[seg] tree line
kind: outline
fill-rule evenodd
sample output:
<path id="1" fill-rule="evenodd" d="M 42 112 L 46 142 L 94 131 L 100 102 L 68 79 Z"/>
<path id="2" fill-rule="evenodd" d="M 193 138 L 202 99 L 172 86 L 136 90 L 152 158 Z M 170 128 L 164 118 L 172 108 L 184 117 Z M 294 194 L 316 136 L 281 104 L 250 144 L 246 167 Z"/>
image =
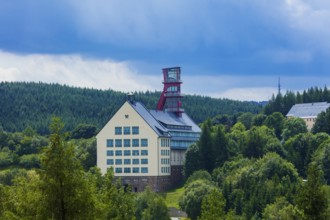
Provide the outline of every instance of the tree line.
<path id="1" fill-rule="evenodd" d="M 52 116 L 59 116 L 65 124 L 65 131 L 71 131 L 81 124 L 93 125 L 98 129 L 102 128 L 126 100 L 127 98 L 125 93 L 111 90 L 103 90 L 84 88 L 77 88 L 64 85 L 28 82 L 0 82 L 0 127 L 9 132 L 21 132 L 28 126 L 32 127 L 39 134 L 44 135 L 50 133 L 48 126 L 51 120 Z M 250 112 L 257 113 L 261 111 L 262 107 L 260 103 L 254 102 L 244 102 L 225 99 L 218 99 L 195 95 L 186 95 L 183 101 L 183 107 L 188 114 L 196 123 L 200 123 L 206 120 L 207 116 L 212 117 L 219 114 L 230 114 L 242 112 Z M 155 109 L 161 93 L 156 91 L 154 92 L 148 91 L 146 92 L 135 92 L 135 99 L 141 102 L 149 109 Z"/>

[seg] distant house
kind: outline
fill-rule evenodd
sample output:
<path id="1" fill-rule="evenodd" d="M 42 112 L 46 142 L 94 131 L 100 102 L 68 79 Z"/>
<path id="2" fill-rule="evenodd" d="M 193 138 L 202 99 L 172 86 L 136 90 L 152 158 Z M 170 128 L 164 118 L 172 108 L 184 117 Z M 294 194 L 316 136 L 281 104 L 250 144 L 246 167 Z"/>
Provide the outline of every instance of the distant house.
<path id="1" fill-rule="evenodd" d="M 286 116 L 287 118 L 298 117 L 304 119 L 304 120 L 306 123 L 308 130 L 311 130 L 315 123 L 317 116 L 322 112 L 326 111 L 326 109 L 330 107 L 330 103 L 324 102 L 318 102 L 314 103 L 309 103 L 297 104 L 293 105 L 289 112 L 288 112 Z"/>
<path id="2" fill-rule="evenodd" d="M 109 169 L 113 169 L 115 177 L 120 177 L 124 185 L 131 185 L 133 191 L 143 191 L 147 185 L 157 192 L 166 190 L 170 188 L 176 183 L 183 179 L 182 173 L 185 154 L 188 147 L 199 139 L 201 130 L 194 122 L 184 111 L 181 107 L 180 78 L 180 67 L 164 69 L 164 89 L 157 106 L 156 110 L 149 110 L 140 102 L 134 101 L 134 96 L 130 96 L 128 101 L 125 102 L 97 135 L 97 165 L 103 174 Z"/>

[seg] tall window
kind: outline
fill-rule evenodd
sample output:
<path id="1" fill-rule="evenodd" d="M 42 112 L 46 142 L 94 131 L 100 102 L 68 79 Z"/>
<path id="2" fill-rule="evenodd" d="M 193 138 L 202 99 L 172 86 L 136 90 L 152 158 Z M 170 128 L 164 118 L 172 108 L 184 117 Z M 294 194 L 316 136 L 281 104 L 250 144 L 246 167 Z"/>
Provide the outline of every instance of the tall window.
<path id="1" fill-rule="evenodd" d="M 124 139 L 124 147 L 130 147 L 131 146 L 131 142 L 130 139 Z"/>
<path id="2" fill-rule="evenodd" d="M 141 147 L 148 147 L 148 139 L 141 139 Z"/>
<path id="3" fill-rule="evenodd" d="M 115 171 L 117 173 L 122 173 L 122 168 L 116 168 Z"/>
<path id="4" fill-rule="evenodd" d="M 148 150 L 141 150 L 141 155 L 145 156 L 148 155 Z"/>
<path id="5" fill-rule="evenodd" d="M 137 150 L 133 150 L 132 152 L 133 156 L 139 156 L 139 151 Z"/>
<path id="6" fill-rule="evenodd" d="M 148 167 L 141 167 L 141 173 L 148 173 Z"/>
<path id="7" fill-rule="evenodd" d="M 108 150 L 107 152 L 107 156 L 113 156 L 114 155 L 113 150 Z"/>
<path id="8" fill-rule="evenodd" d="M 139 134 L 139 127 L 137 126 L 133 126 L 132 129 L 132 134 Z"/>
<path id="9" fill-rule="evenodd" d="M 116 156 L 122 156 L 122 151 L 120 150 L 116 150 L 115 153 Z"/>
<path id="10" fill-rule="evenodd" d="M 132 146 L 135 147 L 139 147 L 139 139 L 132 139 Z"/>
<path id="11" fill-rule="evenodd" d="M 114 163 L 113 164 L 113 159 L 107 159 L 107 165 L 113 165 Z"/>
<path id="12" fill-rule="evenodd" d="M 122 133 L 122 127 L 115 127 L 115 134 L 117 135 L 121 135 Z"/>
<path id="13" fill-rule="evenodd" d="M 120 139 L 116 139 L 115 142 L 115 147 L 122 147 L 122 140 Z"/>
<path id="14" fill-rule="evenodd" d="M 113 139 L 107 139 L 107 147 L 113 147 Z"/>
<path id="15" fill-rule="evenodd" d="M 124 127 L 124 135 L 129 135 L 130 133 L 130 127 Z"/>

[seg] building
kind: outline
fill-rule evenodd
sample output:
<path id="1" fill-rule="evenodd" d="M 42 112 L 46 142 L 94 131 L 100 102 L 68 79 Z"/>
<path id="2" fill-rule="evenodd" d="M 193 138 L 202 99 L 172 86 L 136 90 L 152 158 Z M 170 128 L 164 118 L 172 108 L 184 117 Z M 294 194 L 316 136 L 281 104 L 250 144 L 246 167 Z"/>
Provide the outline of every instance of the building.
<path id="1" fill-rule="evenodd" d="M 317 102 L 315 103 L 309 103 L 297 104 L 293 105 L 289 112 L 288 112 L 286 116 L 287 118 L 298 117 L 304 119 L 305 123 L 306 121 L 307 129 L 310 130 L 311 130 L 315 123 L 317 116 L 322 112 L 326 111 L 326 109 L 330 107 L 330 103 L 324 102 Z"/>
<path id="2" fill-rule="evenodd" d="M 130 96 L 128 101 L 125 102 L 104 127 L 97 136 L 97 165 L 101 170 L 102 173 L 106 173 L 107 169 L 113 169 L 115 177 L 120 177 L 124 185 L 128 184 L 132 186 L 133 191 L 143 191 L 146 186 L 150 186 L 154 191 L 163 191 L 168 189 L 178 182 L 182 180 L 182 172 L 185 152 L 190 145 L 196 142 L 199 138 L 201 130 L 185 112 L 181 107 L 181 100 L 182 96 L 181 92 L 180 67 L 163 69 L 164 81 L 164 88 L 156 109 L 157 110 L 149 110 L 141 103 L 134 100 L 134 96 Z"/>

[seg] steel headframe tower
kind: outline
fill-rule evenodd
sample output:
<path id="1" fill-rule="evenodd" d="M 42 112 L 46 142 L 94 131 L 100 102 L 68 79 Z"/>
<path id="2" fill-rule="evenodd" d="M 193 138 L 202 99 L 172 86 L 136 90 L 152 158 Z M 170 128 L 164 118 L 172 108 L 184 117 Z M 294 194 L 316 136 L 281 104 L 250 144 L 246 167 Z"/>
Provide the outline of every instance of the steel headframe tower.
<path id="1" fill-rule="evenodd" d="M 181 86 L 182 82 L 180 78 L 181 72 L 181 71 L 180 67 L 173 67 L 171 68 L 165 68 L 163 69 L 163 73 L 164 81 L 163 79 L 164 88 L 157 105 L 157 110 L 162 111 L 166 110 L 167 111 L 175 113 L 180 117 L 182 115 L 183 109 L 180 107 L 182 106 L 181 99 L 183 97 L 181 93 Z"/>

